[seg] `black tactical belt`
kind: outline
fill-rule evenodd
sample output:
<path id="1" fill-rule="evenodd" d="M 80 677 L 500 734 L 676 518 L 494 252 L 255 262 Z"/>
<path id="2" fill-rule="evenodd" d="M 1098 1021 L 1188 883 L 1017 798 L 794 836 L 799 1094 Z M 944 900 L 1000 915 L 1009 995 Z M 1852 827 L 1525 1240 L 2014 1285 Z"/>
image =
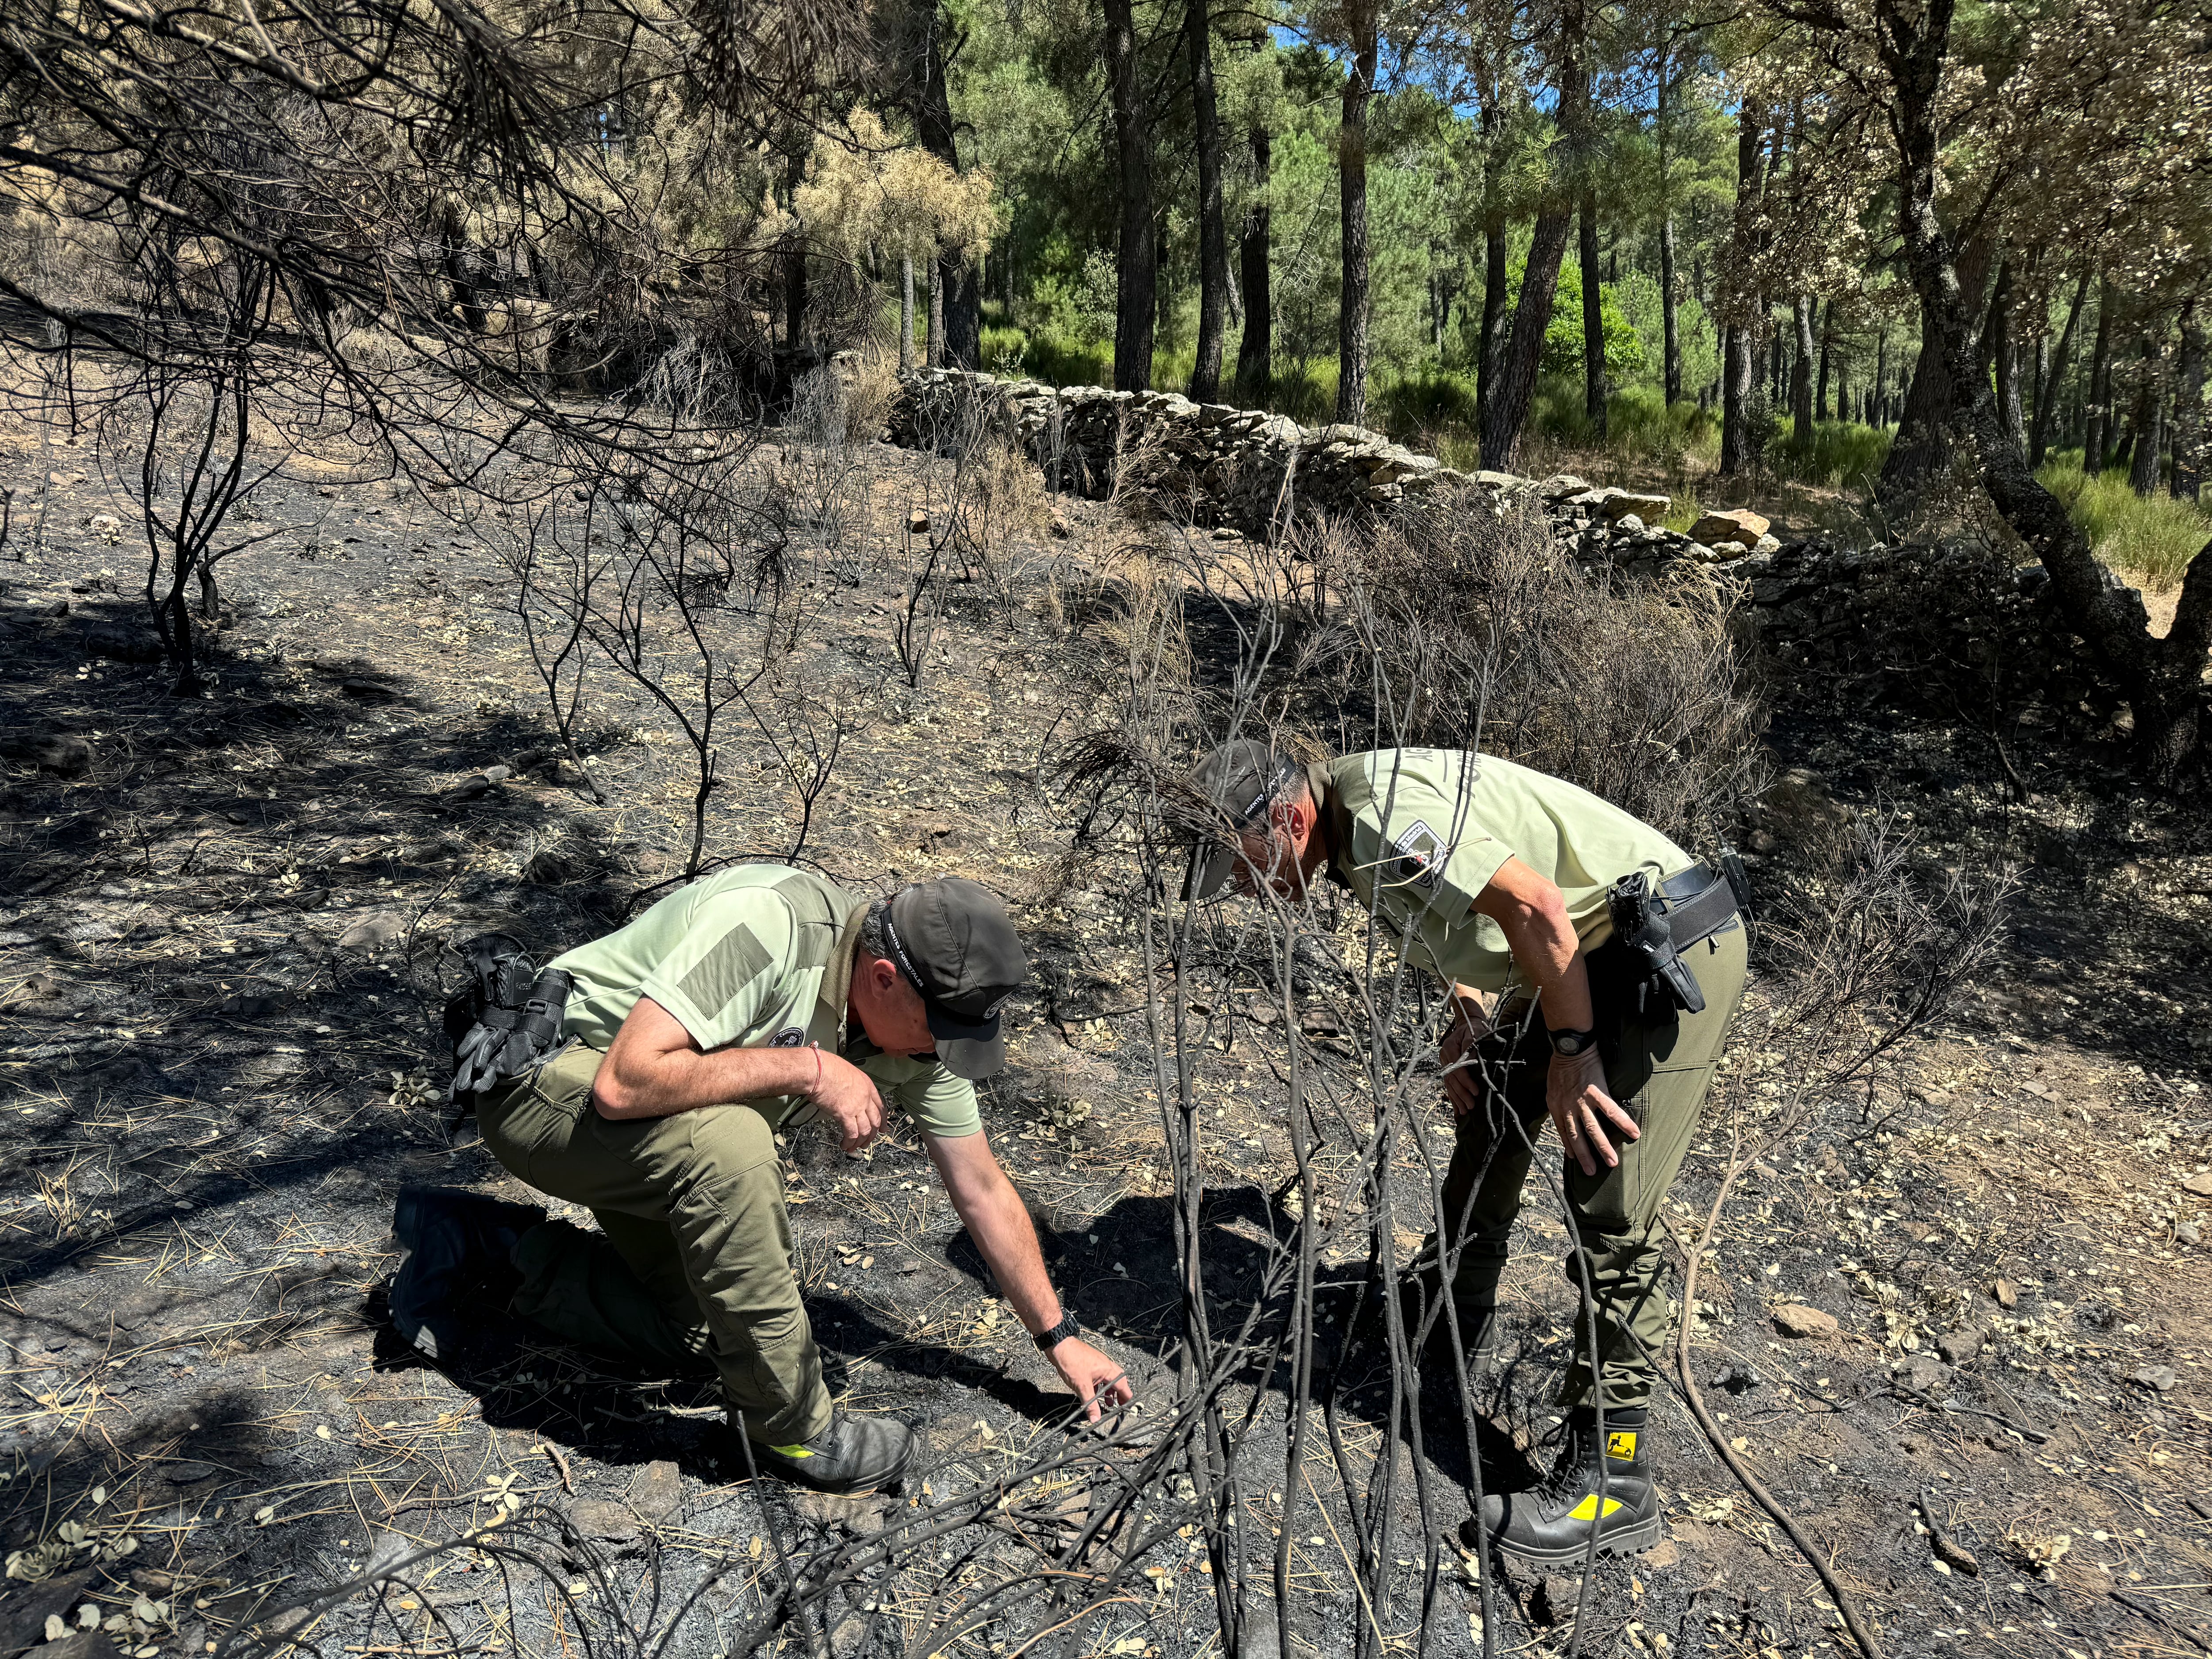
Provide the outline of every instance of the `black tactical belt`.
<path id="1" fill-rule="evenodd" d="M 1617 881 L 1608 891 L 1608 905 L 1615 936 L 1644 972 L 1637 989 L 1640 1013 L 1650 1012 L 1656 1001 L 1662 1011 L 1670 1006 L 1692 1014 L 1705 1011 L 1704 995 L 1684 952 L 1739 921 L 1737 885 L 1728 874 L 1701 865 L 1653 884 L 1642 871 Z"/>

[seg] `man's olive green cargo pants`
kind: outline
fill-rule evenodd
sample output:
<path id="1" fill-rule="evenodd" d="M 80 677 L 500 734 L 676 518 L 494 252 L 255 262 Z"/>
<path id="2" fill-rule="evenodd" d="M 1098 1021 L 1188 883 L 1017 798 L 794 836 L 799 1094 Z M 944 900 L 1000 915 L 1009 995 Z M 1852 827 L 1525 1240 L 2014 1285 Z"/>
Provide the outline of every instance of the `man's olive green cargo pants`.
<path id="1" fill-rule="evenodd" d="M 812 1438 L 828 1426 L 832 1407 L 798 1285 L 775 1135 L 761 1113 L 743 1103 L 701 1108 L 653 1120 L 610 1121 L 591 1106 L 591 1087 L 603 1054 L 580 1043 L 556 1055 L 534 1074 L 491 1091 L 478 1110 L 486 1144 L 507 1169 L 539 1191 L 589 1207 L 602 1233 L 550 1221 L 526 1231 L 512 1254 L 523 1281 L 509 1310 L 562 1338 L 678 1370 L 715 1369 L 731 1409 L 754 1440 L 782 1446 Z"/>
<path id="2" fill-rule="evenodd" d="M 1593 1407 L 1635 1407 L 1649 1401 L 1672 1326 L 1673 1304 L 1662 1287 L 1666 1255 L 1658 1212 L 1692 1138 L 1746 977 L 1746 933 L 1740 923 L 1684 952 L 1705 999 L 1701 1013 L 1638 1010 L 1635 979 L 1624 947 L 1607 943 L 1588 957 L 1597 1032 L 1609 1091 L 1637 1122 L 1642 1137 L 1632 1143 L 1611 1135 L 1620 1162 L 1586 1176 L 1571 1158 L 1563 1158 L 1565 1192 L 1580 1250 L 1570 1244 L 1565 1274 L 1579 1291 L 1586 1280 L 1596 1324 L 1597 1359 L 1591 1364 L 1589 1318 L 1578 1297 L 1574 1319 L 1575 1362 L 1564 1379 L 1560 1405 Z M 1443 1189 L 1444 1237 L 1465 1239 L 1452 1286 L 1463 1339 L 1492 1314 L 1536 1137 L 1547 1120 L 1548 1036 L 1539 1012 L 1521 1025 L 1504 1024 L 1478 1050 L 1486 1103 L 1462 1115 Z"/>

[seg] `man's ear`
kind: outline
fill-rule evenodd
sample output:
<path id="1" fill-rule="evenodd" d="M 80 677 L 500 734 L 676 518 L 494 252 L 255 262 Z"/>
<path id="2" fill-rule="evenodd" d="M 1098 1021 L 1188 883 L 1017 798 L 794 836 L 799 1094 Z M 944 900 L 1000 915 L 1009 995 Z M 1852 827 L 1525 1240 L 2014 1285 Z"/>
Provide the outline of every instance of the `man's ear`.
<path id="1" fill-rule="evenodd" d="M 1269 813 L 1271 828 L 1293 847 L 1301 847 L 1310 830 L 1316 814 L 1310 795 L 1304 791 L 1273 804 Z"/>

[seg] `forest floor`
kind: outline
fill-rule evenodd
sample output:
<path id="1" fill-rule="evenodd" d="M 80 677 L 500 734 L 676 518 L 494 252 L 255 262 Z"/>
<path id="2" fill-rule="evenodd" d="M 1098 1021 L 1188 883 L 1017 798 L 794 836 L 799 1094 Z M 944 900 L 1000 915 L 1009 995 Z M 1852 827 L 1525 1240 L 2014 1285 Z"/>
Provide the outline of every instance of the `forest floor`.
<path id="1" fill-rule="evenodd" d="M 0 729 L 15 737 L 0 805 L 0 1234 L 1 1659 L 93 1615 L 138 1659 L 200 1653 L 313 1591 L 507 1510 L 562 1516 L 583 1546 L 551 1547 L 535 1578 L 482 1553 L 447 1553 L 384 1594 L 285 1618 L 332 1655 L 568 1650 L 572 1634 L 630 1651 L 719 1656 L 781 1555 L 887 1522 L 744 1484 L 716 1454 L 711 1395 L 504 1330 L 466 1365 L 434 1366 L 397 1340 L 381 1313 L 396 1191 L 424 1182 L 534 1199 L 477 1146 L 448 1144 L 434 1030 L 440 944 L 495 926 L 547 954 L 615 925 L 630 896 L 682 868 L 688 763 L 640 702 L 605 696 L 586 733 L 604 805 L 550 763 L 542 691 L 513 629 L 500 562 L 430 498 L 290 469 L 255 498 L 270 538 L 228 566 L 209 695 L 179 702 L 148 653 L 134 516 L 91 440 L 41 449 L 20 424 L 0 447 L 20 547 L 43 461 L 57 477 L 36 558 L 0 566 Z M 2016 738 L 2024 801 L 1972 729 L 1783 684 L 1771 737 L 1778 764 L 1820 773 L 1836 811 L 1903 814 L 1931 867 L 2019 864 L 2025 884 L 2001 965 L 1850 1123 L 1766 1152 L 1729 1205 L 1701 1279 L 1693 1364 L 1737 1445 L 1866 1604 L 1892 1654 L 2154 1655 L 2212 1651 L 2212 1280 L 2211 824 L 2197 804 L 2142 791 L 2117 758 Z M 869 677 L 872 714 L 817 806 L 806 854 L 858 891 L 937 872 L 972 873 L 1013 896 L 1042 987 L 1015 1014 L 1014 1064 L 986 1090 L 985 1124 L 1038 1218 L 1057 1280 L 1155 1405 L 1170 1393 L 1181 1310 L 1134 932 L 1123 892 L 1066 882 L 1067 810 L 1044 787 L 1052 753 L 1111 690 L 1110 625 L 1066 596 L 1116 556 L 1117 527 L 1073 501 L 1026 575 L 955 603 L 919 690 L 895 672 L 887 583 L 839 589 L 802 647 L 828 675 Z M 1065 1393 L 1000 1306 L 908 1130 L 854 1160 L 808 1135 L 790 1150 L 799 1267 L 836 1382 L 855 1407 L 906 1412 L 928 1436 L 922 1498 L 975 1487 L 1060 1430 Z M 1600 1570 L 1577 1636 L 1571 1579 L 1504 1577 L 1498 1652 L 1848 1652 L 1814 1579 L 1668 1394 L 1655 1414 L 1668 1535 L 1654 1553 Z M 1363 1620 L 1391 1652 L 1414 1650 L 1425 1539 L 1401 1533 L 1386 1595 L 1356 1589 L 1341 1461 L 1318 1451 L 1286 1475 L 1279 1405 L 1251 1431 L 1246 1535 L 1293 1530 L 1291 1633 L 1298 1652 L 1346 1653 Z M 1278 1077 L 1262 1033 L 1207 1051 L 1203 1158 L 1209 1296 L 1232 1313 L 1283 1213 L 1290 1165 Z M 957 1597 L 1048 1557 L 1021 1526 L 975 1525 L 917 1548 L 831 1612 L 836 1653 L 1014 1655 L 1051 1617 L 942 1629 Z M 1557 1208 L 1531 1183 L 1480 1455 L 1493 1486 L 1542 1461 L 1571 1310 Z M 1177 1657 L 1218 1647 L 1201 1540 L 1168 1532 L 1150 1556 L 1152 1587 L 1029 1651 Z M 726 789 L 713 848 L 773 857 L 791 845 L 792 794 L 767 781 Z M 874 447 L 864 453 L 884 538 L 945 487 L 943 463 Z M 1473 1652 L 1474 1597 L 1449 1535 L 1426 1629 L 1431 1651 Z M 1694 1231 L 1729 1148 L 1720 1115 L 1679 1182 L 1674 1219 Z M 1424 1407 L 1432 1466 L 1456 1492 L 1468 1470 L 1449 1401 Z M 1338 1426 L 1353 1462 L 1382 1443 L 1356 1387 Z M 1351 1246 L 1324 1255 L 1324 1284 L 1349 1286 L 1362 1269 Z M 1331 1369 L 1372 1369 L 1356 1340 L 1340 1340 Z M 1735 1071 L 1756 1058 L 1757 1018 L 1744 1019 Z"/>

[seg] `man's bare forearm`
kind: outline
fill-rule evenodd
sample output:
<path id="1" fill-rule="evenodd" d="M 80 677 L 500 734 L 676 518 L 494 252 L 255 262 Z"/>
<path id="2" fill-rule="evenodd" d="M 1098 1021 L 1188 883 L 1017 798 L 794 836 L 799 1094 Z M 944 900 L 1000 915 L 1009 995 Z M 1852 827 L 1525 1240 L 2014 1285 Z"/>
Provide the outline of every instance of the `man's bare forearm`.
<path id="1" fill-rule="evenodd" d="M 735 1048 L 704 1052 L 681 1049 L 627 1054 L 618 1041 L 601 1068 L 593 1098 L 600 1115 L 617 1120 L 666 1116 L 702 1107 L 777 1096 L 808 1093 L 819 1074 L 820 1055 L 812 1048 Z"/>
<path id="2" fill-rule="evenodd" d="M 1010 1182 L 1001 1175 L 996 1183 L 969 1193 L 949 1188 L 954 1206 L 994 1274 L 1001 1292 L 1032 1335 L 1059 1324 L 1064 1312 L 1043 1263 L 1041 1249 L 1030 1214 Z"/>

